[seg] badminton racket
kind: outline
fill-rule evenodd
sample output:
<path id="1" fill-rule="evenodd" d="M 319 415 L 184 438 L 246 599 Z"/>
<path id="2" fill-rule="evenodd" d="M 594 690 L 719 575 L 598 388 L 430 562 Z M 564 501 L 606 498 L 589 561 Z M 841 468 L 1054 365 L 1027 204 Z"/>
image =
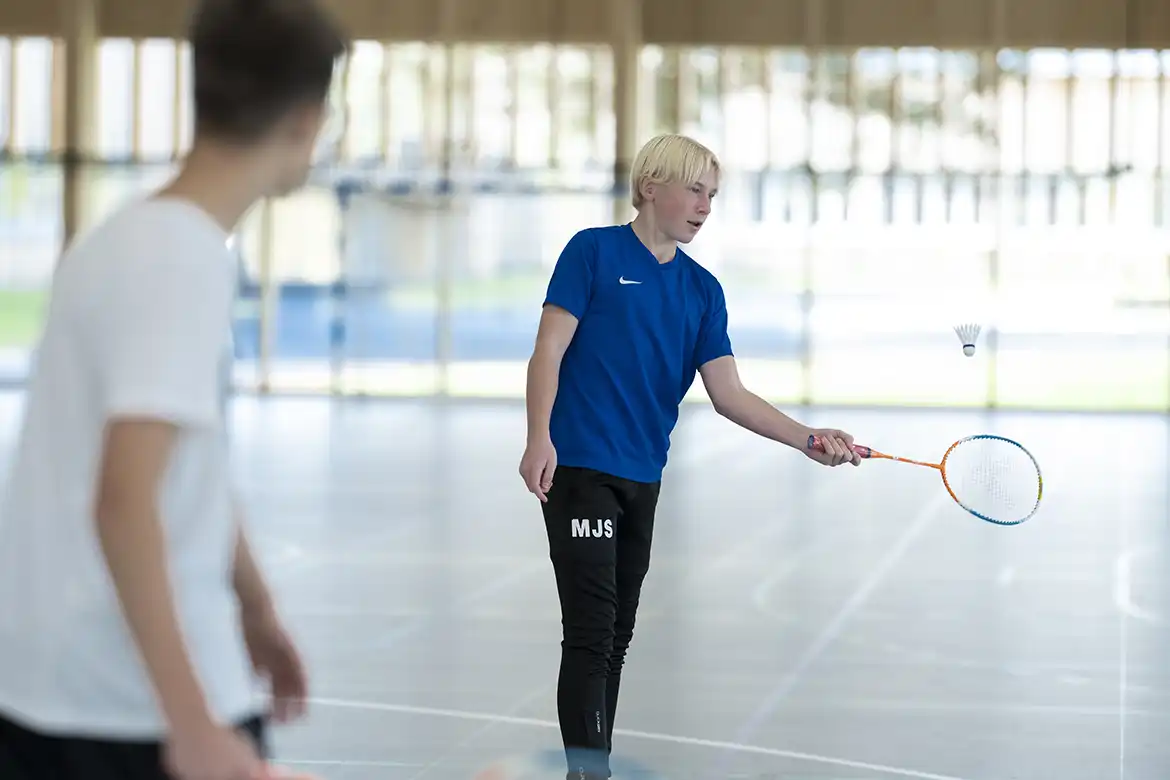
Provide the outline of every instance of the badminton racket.
<path id="1" fill-rule="evenodd" d="M 939 463 L 925 462 L 879 452 L 867 446 L 853 445 L 853 451 L 864 459 L 884 459 L 936 469 L 940 472 L 945 489 L 956 503 L 971 514 L 985 521 L 1000 525 L 1017 525 L 1029 519 L 1038 510 L 1043 491 L 1043 480 L 1038 463 L 1029 451 L 1016 441 L 998 435 L 980 434 L 962 438 L 949 446 Z M 810 435 L 807 444 L 809 449 L 824 450 L 819 437 Z"/>

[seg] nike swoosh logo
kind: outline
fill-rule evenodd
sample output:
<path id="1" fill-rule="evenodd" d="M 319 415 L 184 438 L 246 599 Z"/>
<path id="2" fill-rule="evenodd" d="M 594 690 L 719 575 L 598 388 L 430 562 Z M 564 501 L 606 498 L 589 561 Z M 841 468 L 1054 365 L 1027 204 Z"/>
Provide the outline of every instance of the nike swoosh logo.
<path id="1" fill-rule="evenodd" d="M 625 279 L 624 276 L 619 278 L 619 283 L 624 285 L 633 284 L 641 284 L 641 281 L 629 280 Z"/>

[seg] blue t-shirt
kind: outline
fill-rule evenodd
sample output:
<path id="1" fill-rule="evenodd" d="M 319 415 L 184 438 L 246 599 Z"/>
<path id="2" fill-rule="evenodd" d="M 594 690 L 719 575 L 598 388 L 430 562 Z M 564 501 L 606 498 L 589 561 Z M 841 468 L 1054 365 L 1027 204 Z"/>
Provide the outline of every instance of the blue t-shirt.
<path id="1" fill-rule="evenodd" d="M 732 353 L 724 293 L 716 277 L 679 249 L 673 261 L 661 264 L 628 225 L 585 229 L 573 236 L 560 255 L 550 280 L 545 302 L 566 309 L 580 321 L 563 359 L 549 426 L 559 465 L 584 467 L 638 482 L 659 482 L 667 460 L 670 436 L 678 418 L 679 406 L 703 363 Z"/>

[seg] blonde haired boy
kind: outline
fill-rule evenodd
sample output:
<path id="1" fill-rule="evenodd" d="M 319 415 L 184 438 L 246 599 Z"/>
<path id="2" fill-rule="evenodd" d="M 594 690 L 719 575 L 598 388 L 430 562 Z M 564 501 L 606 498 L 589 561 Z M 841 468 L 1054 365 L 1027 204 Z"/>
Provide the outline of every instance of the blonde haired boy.
<path id="1" fill-rule="evenodd" d="M 631 174 L 632 203 L 639 213 L 630 224 L 583 229 L 570 239 L 553 270 L 528 371 L 527 400 L 528 438 L 519 470 L 529 490 L 541 500 L 562 613 L 563 635 L 557 710 L 571 779 L 609 778 L 609 756 L 622 667 L 632 637 L 641 586 L 649 567 L 654 517 L 670 439 L 683 398 L 699 373 L 717 412 L 743 427 L 788 446 L 825 465 L 858 464 L 850 435 L 835 429 L 812 429 L 789 418 L 741 385 L 730 341 L 724 293 L 717 279 L 678 246 L 692 242 L 710 215 L 722 169 L 710 149 L 685 136 L 669 134 L 651 139 L 636 155 Z M 824 452 L 805 447 L 811 433 L 825 440 Z"/>

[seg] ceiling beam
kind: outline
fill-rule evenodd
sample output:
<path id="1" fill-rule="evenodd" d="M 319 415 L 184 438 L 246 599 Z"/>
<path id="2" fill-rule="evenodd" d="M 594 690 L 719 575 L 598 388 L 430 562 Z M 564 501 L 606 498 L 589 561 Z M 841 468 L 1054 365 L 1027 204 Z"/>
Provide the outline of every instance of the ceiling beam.
<path id="1" fill-rule="evenodd" d="M 805 46 L 809 18 L 822 19 L 821 44 L 831 48 L 930 46 L 971 49 L 999 47 L 1126 48 L 1170 48 L 1170 0 L 1013 0 L 1006 4 L 1001 41 L 995 35 L 995 0 L 720 0 L 643 0 L 641 31 L 647 45 L 793 47 Z M 612 23 L 605 3 L 590 4 L 575 0 L 478 0 L 455 3 L 449 19 L 439 19 L 443 4 L 432 0 L 324 0 L 355 38 L 384 41 L 443 41 L 518 43 L 608 43 Z M 190 0 L 102 0 L 97 27 L 103 37 L 183 37 Z M 0 2 L 0 35 L 64 36 L 66 3 L 60 2 Z"/>

